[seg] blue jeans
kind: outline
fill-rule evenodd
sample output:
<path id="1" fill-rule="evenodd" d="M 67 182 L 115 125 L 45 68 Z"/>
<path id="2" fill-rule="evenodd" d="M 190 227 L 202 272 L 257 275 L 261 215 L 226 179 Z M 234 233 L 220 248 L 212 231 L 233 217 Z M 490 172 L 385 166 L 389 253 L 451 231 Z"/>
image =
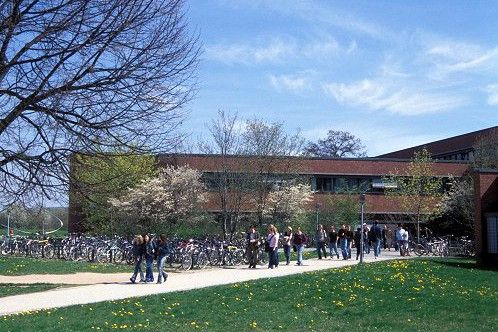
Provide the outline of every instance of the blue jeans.
<path id="1" fill-rule="evenodd" d="M 377 257 L 380 255 L 381 247 L 382 240 L 380 239 L 376 239 L 374 245 L 374 256 Z"/>
<path id="2" fill-rule="evenodd" d="M 146 281 L 151 282 L 155 281 L 154 280 L 153 271 L 153 265 L 154 257 L 151 255 L 146 255 L 145 259 L 146 261 L 146 276 L 145 274 Z"/>
<path id="3" fill-rule="evenodd" d="M 270 251 L 268 252 L 269 258 L 269 263 L 268 267 L 270 268 L 277 267 L 278 265 L 278 248 L 270 248 Z"/>
<path id="4" fill-rule="evenodd" d="M 336 256 L 338 257 L 339 255 L 337 246 L 337 242 L 330 242 L 329 245 L 329 252 L 331 257 L 334 256 L 334 255 L 333 251 L 334 251 Z"/>
<path id="5" fill-rule="evenodd" d="M 341 250 L 343 258 L 343 259 L 347 259 L 349 254 L 348 251 L 348 243 L 347 239 L 341 239 L 340 242 Z"/>
<path id="6" fill-rule="evenodd" d="M 283 247 L 284 251 L 284 254 L 286 261 L 287 266 L 290 262 L 291 248 L 291 246 L 289 245 L 284 245 Z"/>
<path id="7" fill-rule="evenodd" d="M 160 283 L 165 280 L 168 276 L 168 274 L 164 271 L 164 267 L 166 260 L 167 256 L 159 256 L 158 259 L 158 282 Z"/>
<path id="8" fill-rule="evenodd" d="M 143 257 L 141 256 L 136 256 L 135 259 L 135 265 L 133 274 L 131 278 L 132 280 L 133 278 L 133 282 L 135 281 L 138 274 L 139 272 L 140 274 L 140 279 L 141 281 L 144 280 L 144 276 L 141 265 L 142 265 Z"/>
<path id="9" fill-rule="evenodd" d="M 297 263 L 298 265 L 302 265 L 303 263 L 303 258 L 304 246 L 302 243 L 301 245 L 297 245 Z"/>
<path id="10" fill-rule="evenodd" d="M 370 242 L 368 239 L 364 241 L 364 249 L 366 254 L 370 254 Z"/>
<path id="11" fill-rule="evenodd" d="M 347 246 L 348 257 L 350 260 L 351 256 L 351 240 L 349 239 L 345 240 L 347 241 L 346 247 Z"/>

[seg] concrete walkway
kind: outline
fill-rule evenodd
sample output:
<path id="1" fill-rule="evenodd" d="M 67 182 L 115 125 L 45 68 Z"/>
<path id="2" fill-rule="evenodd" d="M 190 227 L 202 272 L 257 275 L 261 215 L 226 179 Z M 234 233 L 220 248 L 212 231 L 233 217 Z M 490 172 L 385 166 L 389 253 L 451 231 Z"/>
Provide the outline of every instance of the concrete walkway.
<path id="1" fill-rule="evenodd" d="M 128 280 L 131 274 L 101 274 L 87 273 L 68 275 L 39 275 L 10 277 L 0 276 L 0 283 L 39 283 L 92 284 L 90 285 L 63 288 L 41 292 L 5 297 L 0 299 L 0 316 L 20 312 L 63 307 L 73 305 L 85 304 L 113 300 L 118 300 L 133 297 L 139 297 L 147 295 L 180 291 L 241 282 L 264 278 L 269 278 L 358 264 L 355 260 L 310 259 L 305 261 L 305 266 L 296 266 L 294 261 L 288 266 L 281 264 L 277 269 L 268 269 L 264 266 L 260 266 L 256 269 L 249 269 L 245 266 L 221 269 L 216 268 L 199 271 L 191 271 L 180 273 L 169 273 L 169 277 L 166 283 L 160 284 L 153 283 L 147 284 L 140 283 L 132 284 Z M 380 258 L 374 261 L 401 258 L 397 252 L 383 252 Z M 373 255 L 365 256 L 365 262 L 374 262 Z"/>

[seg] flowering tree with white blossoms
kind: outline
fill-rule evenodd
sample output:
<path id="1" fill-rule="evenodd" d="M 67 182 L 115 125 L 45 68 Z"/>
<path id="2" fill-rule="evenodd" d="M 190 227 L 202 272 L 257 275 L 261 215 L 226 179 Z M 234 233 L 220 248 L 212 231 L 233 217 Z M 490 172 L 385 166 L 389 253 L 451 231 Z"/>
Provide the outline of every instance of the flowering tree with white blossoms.
<path id="1" fill-rule="evenodd" d="M 305 212 L 305 207 L 312 199 L 312 192 L 310 189 L 309 185 L 301 184 L 294 184 L 290 185 L 286 185 L 270 192 L 267 197 L 267 203 L 263 212 L 265 216 L 281 220 L 287 223 L 294 219 L 301 214 Z"/>
<path id="2" fill-rule="evenodd" d="M 134 218 L 133 225 L 140 229 L 147 231 L 151 231 L 160 228 L 165 222 L 176 223 L 181 218 L 196 210 L 200 204 L 206 200 L 206 193 L 204 184 L 200 181 L 201 175 L 199 172 L 186 166 L 176 167 L 168 166 L 159 172 L 157 177 L 144 180 L 137 186 L 128 190 L 122 197 L 110 199 L 110 204 L 122 213 L 125 213 Z"/>

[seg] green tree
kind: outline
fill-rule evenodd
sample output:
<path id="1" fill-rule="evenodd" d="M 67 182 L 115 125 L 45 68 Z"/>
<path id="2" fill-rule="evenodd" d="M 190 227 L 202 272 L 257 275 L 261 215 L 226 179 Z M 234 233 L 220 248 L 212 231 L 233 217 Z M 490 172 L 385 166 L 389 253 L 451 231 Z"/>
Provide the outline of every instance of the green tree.
<path id="1" fill-rule="evenodd" d="M 388 177 L 387 182 L 396 184 L 396 188 L 387 188 L 388 195 L 397 197 L 402 211 L 404 211 L 411 220 L 417 224 L 417 241 L 420 237 L 420 223 L 429 221 L 433 217 L 437 215 L 440 207 L 439 202 L 443 194 L 443 183 L 442 178 L 436 177 L 432 167 L 434 163 L 429 152 L 425 149 L 414 153 L 414 157 L 404 172 L 395 171 L 397 173 Z"/>
<path id="2" fill-rule="evenodd" d="M 447 228 L 452 230 L 453 234 L 457 233 L 461 233 L 473 236 L 474 234 L 474 193 L 473 180 L 471 176 L 467 176 L 461 179 L 454 179 L 451 184 L 451 189 L 445 193 L 440 203 L 440 211 L 443 218 L 445 219 L 440 226 Z"/>
<path id="3" fill-rule="evenodd" d="M 353 229 L 359 223 L 360 205 L 358 195 L 351 192 L 344 192 L 336 195 L 331 195 L 326 201 L 326 206 L 323 208 L 331 212 L 333 217 L 332 218 L 334 223 L 338 228 L 343 224 L 350 225 Z"/>
<path id="4" fill-rule="evenodd" d="M 473 159 L 473 167 L 477 169 L 483 169 L 487 168 L 494 169 L 498 168 L 498 129 L 493 129 L 485 134 L 480 136 L 476 141 L 473 147 L 474 148 Z"/>
<path id="5" fill-rule="evenodd" d="M 96 233 L 115 233 L 114 224 L 117 220 L 109 202 L 109 198 L 118 196 L 127 190 L 136 186 L 143 180 L 157 175 L 156 159 L 152 156 L 148 155 L 140 155 L 124 152 L 112 153 L 101 153 L 94 155 L 86 155 L 78 154 L 73 156 L 74 177 L 71 185 L 78 187 L 71 191 L 71 199 L 80 204 L 83 221 L 84 230 Z"/>

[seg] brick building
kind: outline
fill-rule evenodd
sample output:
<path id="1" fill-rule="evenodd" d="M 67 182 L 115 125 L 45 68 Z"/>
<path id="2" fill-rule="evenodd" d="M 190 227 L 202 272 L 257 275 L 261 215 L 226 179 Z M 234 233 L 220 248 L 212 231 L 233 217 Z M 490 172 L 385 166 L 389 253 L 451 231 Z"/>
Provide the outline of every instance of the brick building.
<path id="1" fill-rule="evenodd" d="M 386 196 L 382 187 L 383 178 L 392 174 L 405 174 L 410 161 L 397 159 L 367 158 L 347 158 L 335 159 L 319 158 L 289 157 L 274 161 L 272 181 L 276 184 L 283 179 L 288 172 L 297 173 L 301 177 L 309 179 L 310 189 L 314 192 L 313 201 L 309 203 L 309 209 L 313 210 L 317 203 L 323 206 L 328 198 L 339 197 L 345 188 L 359 193 L 364 190 L 366 197 L 367 214 L 369 218 L 387 221 L 399 221 L 408 222 L 408 219 L 399 219 L 407 211 L 400 211 L 399 202 L 394 196 Z M 203 172 L 204 181 L 209 189 L 209 179 L 211 175 L 221 171 L 221 157 L 217 155 L 177 155 L 159 155 L 159 165 L 188 165 Z M 452 161 L 435 161 L 432 165 L 434 175 L 445 180 L 450 177 L 457 178 L 462 176 L 468 169 L 468 163 Z M 244 156 L 225 157 L 224 162 L 232 172 L 250 172 L 251 157 Z M 219 209 L 215 195 L 211 195 L 211 198 L 206 205 L 207 210 L 216 213 Z M 246 206 L 246 210 L 251 210 L 251 206 Z"/>
<path id="2" fill-rule="evenodd" d="M 458 160 L 471 161 L 473 157 L 474 146 L 477 140 L 483 136 L 498 130 L 498 126 L 488 128 L 448 138 L 400 150 L 377 156 L 377 158 L 388 158 L 409 159 L 413 157 L 414 152 L 421 150 L 424 148 L 428 150 L 434 159 L 439 160 Z"/>
<path id="3" fill-rule="evenodd" d="M 289 174 L 298 174 L 309 180 L 310 189 L 314 191 L 313 200 L 308 206 L 309 210 L 314 210 L 316 204 L 325 204 L 326 200 L 341 196 L 344 187 L 356 188 L 359 194 L 362 188 L 368 188 L 365 192 L 366 196 L 367 218 L 388 222 L 407 221 L 407 211 L 402 211 L 396 197 L 385 195 L 382 182 L 385 177 L 393 173 L 402 174 L 406 171 L 414 152 L 426 148 L 434 158 L 432 168 L 434 175 L 444 180 L 450 177 L 457 178 L 472 172 L 475 186 L 475 221 L 479 260 L 484 263 L 498 264 L 498 170 L 472 170 L 469 164 L 473 157 L 473 146 L 480 137 L 498 129 L 498 126 L 421 145 L 371 158 L 352 158 L 336 159 L 295 157 L 275 158 L 268 178 L 270 183 L 278 184 Z M 247 156 L 231 156 L 188 154 L 158 155 L 159 166 L 172 165 L 187 165 L 202 172 L 204 181 L 209 189 L 211 180 L 216 173 L 223 171 L 222 165 L 228 166 L 229 170 L 240 174 L 250 172 L 254 158 Z M 78 202 L 70 199 L 69 210 L 69 231 L 81 231 L 81 216 Z M 220 211 L 218 198 L 212 189 L 208 201 L 205 205 L 205 210 L 215 213 Z M 255 208 L 247 203 L 241 208 L 250 214 Z"/>
<path id="4" fill-rule="evenodd" d="M 473 173 L 474 181 L 475 205 L 475 223 L 476 247 L 478 262 L 483 265 L 487 265 L 498 266 L 498 170 L 477 170 Z"/>

